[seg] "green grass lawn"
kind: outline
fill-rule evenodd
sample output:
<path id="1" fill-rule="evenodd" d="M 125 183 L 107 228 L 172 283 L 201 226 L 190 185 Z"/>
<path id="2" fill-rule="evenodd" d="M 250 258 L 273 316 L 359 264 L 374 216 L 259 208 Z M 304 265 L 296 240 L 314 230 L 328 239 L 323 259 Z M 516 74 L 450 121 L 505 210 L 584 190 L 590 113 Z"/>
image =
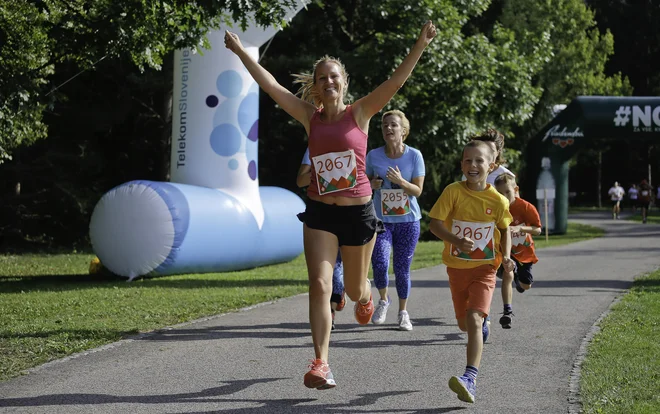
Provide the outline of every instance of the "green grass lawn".
<path id="1" fill-rule="evenodd" d="M 659 212 L 657 208 L 653 208 L 647 215 L 647 223 L 660 224 L 660 210 Z M 642 218 L 641 214 L 639 210 L 637 210 L 636 214 L 629 218 L 629 220 L 632 220 L 638 222 L 642 222 Z"/>
<path id="2" fill-rule="evenodd" d="M 569 214 L 573 213 L 602 211 L 603 212 L 611 212 L 612 208 L 609 206 L 600 207 L 569 207 Z M 654 205 L 651 210 L 647 215 L 647 223 L 660 224 L 660 210 Z M 626 219 L 638 222 L 642 222 L 641 212 L 637 208 L 635 212 L 632 216 L 627 216 L 631 211 L 630 207 L 624 204 L 623 209 L 623 214 L 626 214 Z"/>
<path id="3" fill-rule="evenodd" d="M 89 262 L 95 256 L 88 254 L 54 255 L 0 255 L 0 369 L 0 381 L 19 375 L 21 371 L 61 357 L 112 342 L 131 335 L 183 322 L 297 294 L 307 291 L 306 265 L 302 256 L 288 263 L 229 273 L 193 274 L 141 279 L 128 283 L 125 279 L 100 275 L 88 275 Z M 437 240 L 418 243 L 412 266 L 416 270 L 441 264 L 442 243 Z M 569 222 L 567 234 L 551 236 L 548 246 L 570 243 L 602 235 L 602 230 Z M 537 237 L 537 248 L 546 247 L 545 239 Z"/>
<path id="4" fill-rule="evenodd" d="M 600 331 L 589 346 L 587 356 L 582 365 L 581 390 L 584 413 L 610 414 L 619 413 L 651 414 L 660 412 L 660 270 L 646 277 L 637 279 L 632 288 L 600 323 Z"/>
<path id="5" fill-rule="evenodd" d="M 534 237 L 536 247 L 540 248 L 556 246 L 572 243 L 593 238 L 602 236 L 604 234 L 604 230 L 596 227 L 582 224 L 569 222 L 567 228 L 566 234 L 560 235 L 550 235 L 547 242 L 546 242 L 544 233 Z"/>
<path id="6" fill-rule="evenodd" d="M 592 206 L 573 206 L 569 207 L 568 212 L 569 214 L 574 213 L 583 212 L 610 211 L 611 213 L 612 207 L 608 205 L 610 204 L 608 202 L 607 205 L 603 205 L 602 207 Z"/>

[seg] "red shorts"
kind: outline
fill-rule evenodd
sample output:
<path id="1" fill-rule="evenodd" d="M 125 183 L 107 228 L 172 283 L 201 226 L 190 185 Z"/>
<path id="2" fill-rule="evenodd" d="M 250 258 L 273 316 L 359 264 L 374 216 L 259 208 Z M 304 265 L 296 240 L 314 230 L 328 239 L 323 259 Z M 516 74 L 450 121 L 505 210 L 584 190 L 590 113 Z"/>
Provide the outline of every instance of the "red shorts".
<path id="1" fill-rule="evenodd" d="M 475 268 L 465 269 L 447 268 L 447 272 L 449 277 L 449 284 L 453 302 L 456 318 L 461 319 L 465 317 L 467 309 L 476 310 L 488 316 L 492 299 L 496 284 L 496 269 L 491 265 L 482 265 Z"/>

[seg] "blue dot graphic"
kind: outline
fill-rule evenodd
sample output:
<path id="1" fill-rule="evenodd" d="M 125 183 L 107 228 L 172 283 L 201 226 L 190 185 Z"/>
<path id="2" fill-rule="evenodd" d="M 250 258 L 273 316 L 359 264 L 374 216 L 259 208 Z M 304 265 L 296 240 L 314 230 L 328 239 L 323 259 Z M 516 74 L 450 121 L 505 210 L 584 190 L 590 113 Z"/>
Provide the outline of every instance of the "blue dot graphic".
<path id="1" fill-rule="evenodd" d="M 256 161 L 258 160 L 258 144 L 257 142 L 253 142 L 249 140 L 245 140 L 245 151 L 248 162 L 253 160 Z"/>
<path id="2" fill-rule="evenodd" d="M 216 86 L 219 92 L 224 96 L 228 98 L 233 98 L 239 95 L 242 90 L 243 86 L 243 82 L 241 77 L 236 71 L 232 70 L 226 70 L 219 75 L 216 81 Z"/>
<path id="3" fill-rule="evenodd" d="M 214 127 L 221 124 L 226 123 L 234 125 L 238 125 L 237 124 L 236 116 L 239 103 L 239 99 L 235 98 L 231 99 L 224 99 L 215 109 L 213 117 L 213 125 Z"/>
<path id="4" fill-rule="evenodd" d="M 207 106 L 212 108 L 217 106 L 219 102 L 219 99 L 214 95 L 209 95 L 206 99 L 206 104 Z"/>
<path id="5" fill-rule="evenodd" d="M 244 97 L 239 106 L 238 113 L 238 122 L 241 129 L 244 135 L 248 136 L 251 128 L 255 122 L 258 118 L 258 113 L 259 101 L 257 93 L 250 93 Z"/>
<path id="6" fill-rule="evenodd" d="M 228 167 L 232 170 L 234 170 L 238 169 L 239 165 L 238 161 L 235 159 L 231 159 L 228 163 Z"/>
<path id="7" fill-rule="evenodd" d="M 250 161 L 249 165 L 248 166 L 248 173 L 249 177 L 253 180 L 256 180 L 257 176 L 257 165 L 255 161 Z"/>
<path id="8" fill-rule="evenodd" d="M 218 155 L 225 156 L 232 156 L 239 151 L 242 141 L 242 136 L 239 130 L 231 124 L 221 124 L 214 128 L 210 137 L 210 143 L 212 148 Z"/>
<path id="9" fill-rule="evenodd" d="M 247 136 L 251 141 L 256 142 L 258 139 L 258 120 L 254 122 L 254 123 L 250 129 L 248 134 L 247 135 Z"/>

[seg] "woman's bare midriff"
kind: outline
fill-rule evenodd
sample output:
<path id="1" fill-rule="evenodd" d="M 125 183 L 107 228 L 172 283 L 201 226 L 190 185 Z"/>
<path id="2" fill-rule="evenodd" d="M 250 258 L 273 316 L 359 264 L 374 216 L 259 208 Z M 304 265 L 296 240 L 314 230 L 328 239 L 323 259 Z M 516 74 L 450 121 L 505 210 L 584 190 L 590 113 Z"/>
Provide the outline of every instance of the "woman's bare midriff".
<path id="1" fill-rule="evenodd" d="M 363 205 L 367 203 L 371 200 L 371 196 L 353 197 L 336 196 L 328 195 L 321 196 L 314 194 L 310 194 L 309 198 L 315 201 L 330 205 L 346 206 Z"/>

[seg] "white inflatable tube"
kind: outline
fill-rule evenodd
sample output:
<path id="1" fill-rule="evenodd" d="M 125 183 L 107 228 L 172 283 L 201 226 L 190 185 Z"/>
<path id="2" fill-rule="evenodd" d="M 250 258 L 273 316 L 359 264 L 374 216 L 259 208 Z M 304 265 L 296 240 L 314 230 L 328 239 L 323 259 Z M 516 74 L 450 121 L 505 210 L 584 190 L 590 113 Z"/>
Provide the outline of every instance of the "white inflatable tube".
<path id="1" fill-rule="evenodd" d="M 292 260 L 303 250 L 302 225 L 294 213 L 305 210 L 301 198 L 290 192 L 276 187 L 261 187 L 260 191 L 264 206 L 264 219 L 261 227 L 250 212 L 237 199 L 219 190 L 180 184 L 146 181 L 133 181 L 118 186 L 104 195 L 95 208 L 89 228 L 92 244 L 102 263 L 112 272 L 132 279 L 144 275 L 148 276 L 189 273 L 221 272 L 248 268 Z"/>
<path id="2" fill-rule="evenodd" d="M 305 209 L 303 201 L 291 191 L 272 187 L 258 187 L 258 86 L 237 57 L 224 47 L 224 29 L 208 34 L 212 49 L 200 54 L 188 48 L 175 52 L 173 95 L 173 131 L 171 151 L 171 183 L 147 181 L 133 181 L 120 185 L 104 195 L 95 207 L 90 224 L 90 236 L 94 250 L 104 266 L 114 273 L 132 279 L 139 276 L 231 271 L 292 260 L 303 252 L 302 225 L 295 215 Z M 259 47 L 276 33 L 276 29 L 251 27 L 244 31 L 228 28 L 238 33 L 246 50 L 256 59 Z M 292 18 L 305 4 L 300 2 L 297 9 L 290 11 L 288 18 Z M 267 132 L 261 137 L 267 139 Z"/>

